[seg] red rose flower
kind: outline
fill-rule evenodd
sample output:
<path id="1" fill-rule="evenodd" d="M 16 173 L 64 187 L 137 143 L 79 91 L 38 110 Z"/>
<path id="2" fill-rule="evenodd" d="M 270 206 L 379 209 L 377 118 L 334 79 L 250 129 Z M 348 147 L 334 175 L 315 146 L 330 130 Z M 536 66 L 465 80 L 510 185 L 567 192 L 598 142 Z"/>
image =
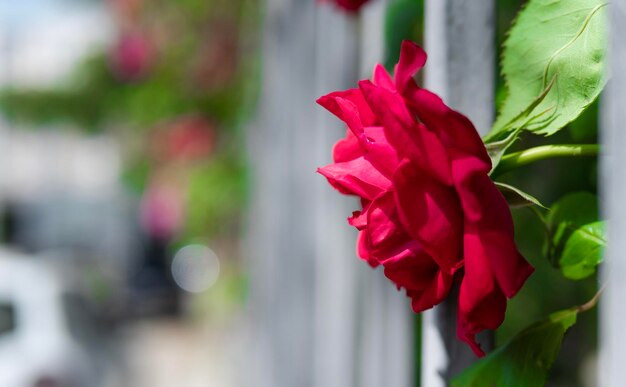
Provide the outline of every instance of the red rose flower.
<path id="1" fill-rule="evenodd" d="M 515 295 L 533 270 L 516 248 L 511 214 L 506 201 L 489 177 L 491 162 L 484 145 L 471 122 L 465 116 L 447 107 L 438 96 L 417 86 L 412 76 L 426 63 L 426 53 L 413 42 L 404 41 L 393 79 L 380 64 L 374 70 L 373 81 L 361 80 L 358 89 L 335 92 L 320 98 L 317 102 L 347 124 L 347 135 L 334 146 L 334 163 L 318 170 L 339 192 L 360 197 L 363 208 L 347 220 L 360 231 L 357 246 L 358 255 L 372 266 L 382 265 L 386 276 L 400 288 L 404 288 L 416 313 L 430 308 L 444 300 L 455 282 L 460 282 L 458 304 L 457 332 L 460 339 L 468 343 L 477 355 L 483 356 L 484 352 L 476 342 L 475 335 L 482 330 L 497 328 L 503 322 L 507 299 Z"/>
<path id="2" fill-rule="evenodd" d="M 329 2 L 333 2 L 339 7 L 351 13 L 355 13 L 359 11 L 360 9 L 368 0 L 320 0 L 322 1 Z"/>

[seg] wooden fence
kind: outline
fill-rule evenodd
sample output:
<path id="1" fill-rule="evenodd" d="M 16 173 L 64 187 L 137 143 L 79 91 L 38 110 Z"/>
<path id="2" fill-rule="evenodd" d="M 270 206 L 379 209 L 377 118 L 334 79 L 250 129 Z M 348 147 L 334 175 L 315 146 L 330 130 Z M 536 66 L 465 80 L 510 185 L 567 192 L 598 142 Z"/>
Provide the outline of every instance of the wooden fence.
<path id="1" fill-rule="evenodd" d="M 268 0 L 266 5 L 262 95 L 258 121 L 249 129 L 249 142 L 254 168 L 254 203 L 249 225 L 248 256 L 253 276 L 251 285 L 252 357 L 247 385 L 257 387 L 302 386 L 348 387 L 409 386 L 413 384 L 413 321 L 408 302 L 381 274 L 370 269 L 356 258 L 354 244 L 356 234 L 344 221 L 356 206 L 354 199 L 338 197 L 315 172 L 316 167 L 329 163 L 333 143 L 345 134 L 345 128 L 314 103 L 318 96 L 333 90 L 353 87 L 359 75 L 367 77 L 374 63 L 382 59 L 383 1 L 376 1 L 356 20 L 310 0 Z M 359 31 L 361 23 L 368 28 Z"/>
<path id="2" fill-rule="evenodd" d="M 248 137 L 253 167 L 253 209 L 249 219 L 248 257 L 252 275 L 251 283 L 249 359 L 245 366 L 246 386 L 263 387 L 407 387 L 417 385 L 415 367 L 421 367 L 421 386 L 444 386 L 449 377 L 475 360 L 467 347 L 456 340 L 454 302 L 448 302 L 424 314 L 421 364 L 415 364 L 414 321 L 409 302 L 379 273 L 356 259 L 354 244 L 356 234 L 344 221 L 357 204 L 351 198 L 340 198 L 314 172 L 316 167 L 329 163 L 332 144 L 345 133 L 341 124 L 313 102 L 326 92 L 354 87 L 356 80 L 368 77 L 374 63 L 382 61 L 384 0 L 373 0 L 358 18 L 351 18 L 313 0 L 267 0 L 263 49 L 263 86 L 258 120 L 250 128 Z M 494 117 L 495 37 L 496 0 L 426 0 L 425 43 L 429 56 L 425 79 L 426 86 L 441 95 L 450 106 L 467 114 L 483 135 L 489 129 Z M 604 164 L 606 211 L 614 217 L 610 232 L 612 245 L 608 253 L 609 269 L 603 272 L 609 283 L 602 304 L 602 386 L 618 386 L 625 380 L 621 355 L 626 347 L 626 330 L 621 328 L 626 305 L 620 295 L 626 294 L 626 239 L 617 237 L 626 227 L 626 174 L 615 166 L 626 165 L 626 152 L 611 152 Z M 612 46 L 613 85 L 604 110 L 604 146 L 626 147 L 626 135 L 618 130 L 626 120 L 626 74 L 626 45 L 614 38 Z M 626 0 L 613 0 L 613 36 L 626 36 Z M 488 336 L 480 338 L 488 346 L 491 340 Z"/>
<path id="3" fill-rule="evenodd" d="M 611 79 L 601 100 L 601 144 L 603 148 L 603 156 L 601 160 L 601 199 L 603 216 L 608 217 L 608 236 L 610 243 L 604 258 L 605 263 L 601 267 L 601 282 L 605 287 L 600 303 L 600 351 L 598 364 L 599 386 L 614 387 L 624 386 L 626 382 L 626 331 L 623 324 L 626 319 L 626 239 L 623 235 L 626 231 L 626 174 L 624 170 L 626 163 L 626 91 L 626 44 L 624 40 L 626 33 L 626 0 L 612 0 L 609 5 L 610 25 L 609 63 L 608 70 Z"/>

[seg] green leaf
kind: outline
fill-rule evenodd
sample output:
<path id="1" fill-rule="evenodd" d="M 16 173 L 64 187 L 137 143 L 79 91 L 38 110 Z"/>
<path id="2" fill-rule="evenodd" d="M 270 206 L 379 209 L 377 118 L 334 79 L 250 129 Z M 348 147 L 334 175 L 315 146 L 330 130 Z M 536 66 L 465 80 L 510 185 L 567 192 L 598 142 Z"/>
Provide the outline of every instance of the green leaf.
<path id="1" fill-rule="evenodd" d="M 494 182 L 496 186 L 503 195 L 511 208 L 521 208 L 536 205 L 543 208 L 546 208 L 540 201 L 531 195 L 513 186 L 498 182 Z"/>
<path id="2" fill-rule="evenodd" d="M 607 244 L 604 222 L 600 221 L 588 224 L 579 228 L 573 232 L 566 242 L 559 262 L 564 276 L 569 279 L 578 280 L 586 278 L 594 273 L 597 265 L 602 262 L 603 252 Z"/>
<path id="3" fill-rule="evenodd" d="M 451 382 L 453 387 L 493 387 L 544 386 L 548 373 L 560 350 L 565 332 L 576 322 L 578 312 L 583 308 L 579 307 L 553 313 L 545 320 L 536 323 L 524 329 L 509 341 L 464 371 Z"/>
<path id="4" fill-rule="evenodd" d="M 566 243 L 572 233 L 583 226 L 598 221 L 598 201 L 595 195 L 585 192 L 578 192 L 564 196 L 553 205 L 547 219 L 547 225 L 549 232 L 547 254 L 551 261 L 555 261 L 555 258 L 561 256 Z"/>
<path id="5" fill-rule="evenodd" d="M 533 114 L 533 112 L 538 105 L 544 100 L 554 85 L 557 77 L 553 77 L 549 84 L 544 89 L 539 96 L 538 96 L 520 113 L 509 121 L 501 130 L 504 133 L 514 130 L 514 133 L 518 132 L 532 124 L 541 125 L 545 125 L 550 122 L 552 116 L 548 114 L 554 111 L 554 106 L 551 107 L 543 111 Z M 485 137 L 489 138 L 494 136 L 493 130 Z"/>
<path id="6" fill-rule="evenodd" d="M 551 135 L 575 119 L 597 98 L 605 83 L 604 66 L 607 37 L 605 0 L 531 0 L 520 13 L 504 45 L 502 69 L 508 93 L 498 117 L 487 138 L 497 138 L 522 126 L 521 117 L 531 117 L 530 122 L 525 123 L 523 128 L 539 134 Z M 554 85 L 548 88 L 553 80 Z M 547 89 L 547 94 L 541 97 Z"/>
<path id="7" fill-rule="evenodd" d="M 490 173 L 493 172 L 500 162 L 504 154 L 513 143 L 518 139 L 519 130 L 511 133 L 505 138 L 502 140 L 494 142 L 486 143 L 485 146 L 490 158 L 492 163 L 492 167 Z"/>

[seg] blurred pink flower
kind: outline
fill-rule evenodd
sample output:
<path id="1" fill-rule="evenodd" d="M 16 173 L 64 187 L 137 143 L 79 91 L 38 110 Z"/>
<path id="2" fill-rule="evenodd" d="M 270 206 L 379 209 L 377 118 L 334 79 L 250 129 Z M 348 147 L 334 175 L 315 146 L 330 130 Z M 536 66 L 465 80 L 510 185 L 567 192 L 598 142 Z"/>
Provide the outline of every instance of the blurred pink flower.
<path id="1" fill-rule="evenodd" d="M 160 239 L 168 239 L 175 235 L 182 226 L 184 215 L 184 200 L 183 195 L 175 185 L 165 184 L 156 182 L 152 182 L 144 193 L 141 201 L 140 210 L 140 220 L 143 227 L 146 232 L 153 237 Z"/>
<path id="2" fill-rule="evenodd" d="M 156 135 L 152 140 L 151 151 L 155 159 L 168 162 L 187 162 L 205 159 L 211 155 L 216 145 L 216 137 L 215 124 L 207 119 L 200 115 L 185 115 L 163 125 L 161 129 L 157 130 Z"/>
<path id="3" fill-rule="evenodd" d="M 112 54 L 111 63 L 113 72 L 122 80 L 129 81 L 140 79 L 144 77 L 148 72 L 154 60 L 154 51 L 148 39 L 142 34 L 137 32 L 123 34 L 114 48 Z"/>

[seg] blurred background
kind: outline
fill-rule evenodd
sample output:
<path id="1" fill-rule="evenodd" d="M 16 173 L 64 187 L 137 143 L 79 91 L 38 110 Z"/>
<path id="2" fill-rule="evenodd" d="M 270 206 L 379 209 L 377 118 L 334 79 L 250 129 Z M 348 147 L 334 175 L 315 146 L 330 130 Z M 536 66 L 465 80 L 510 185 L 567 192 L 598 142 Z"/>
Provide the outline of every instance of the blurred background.
<path id="1" fill-rule="evenodd" d="M 334 193 L 313 171 L 329 161 L 332 143 L 344 133 L 339 123 L 314 106 L 316 96 L 352 86 L 359 77 L 367 77 L 375 61 L 390 66 L 396 61 L 401 39 L 423 40 L 423 2 L 415 0 L 373 0 L 358 18 L 311 0 L 0 0 L 0 387 L 148 386 L 265 386 L 270 387 L 418 385 L 419 365 L 419 320 L 409 312 L 409 302 L 382 277 L 354 257 L 353 234 L 345 221 L 355 203 Z M 595 277 L 580 284 L 567 281 L 543 258 L 541 227 L 531 212 L 515 212 L 520 248 L 538 270 L 511 306 L 497 337 L 500 342 L 550 312 L 585 302 L 596 290 Z M 573 189 L 595 194 L 597 173 L 594 160 L 569 160 L 530 167 L 504 177 L 549 204 Z M 588 312 L 567 337 L 551 381 L 555 386 L 593 385 L 596 317 Z M 593 108 L 550 142 L 593 142 L 597 134 L 597 107 Z M 497 38 L 499 46 L 523 0 L 498 1 Z M 539 141 L 528 136 L 518 146 L 527 147 Z M 498 80 L 497 101 L 504 93 Z"/>
<path id="2" fill-rule="evenodd" d="M 0 5 L 0 164 L 0 235 L 0 386 L 233 386 L 231 356 L 237 344 L 236 328 L 246 292 L 240 252 L 241 215 L 247 188 L 241 127 L 250 114 L 256 87 L 258 12 L 256 1 L 159 1 L 1 0 Z"/>

